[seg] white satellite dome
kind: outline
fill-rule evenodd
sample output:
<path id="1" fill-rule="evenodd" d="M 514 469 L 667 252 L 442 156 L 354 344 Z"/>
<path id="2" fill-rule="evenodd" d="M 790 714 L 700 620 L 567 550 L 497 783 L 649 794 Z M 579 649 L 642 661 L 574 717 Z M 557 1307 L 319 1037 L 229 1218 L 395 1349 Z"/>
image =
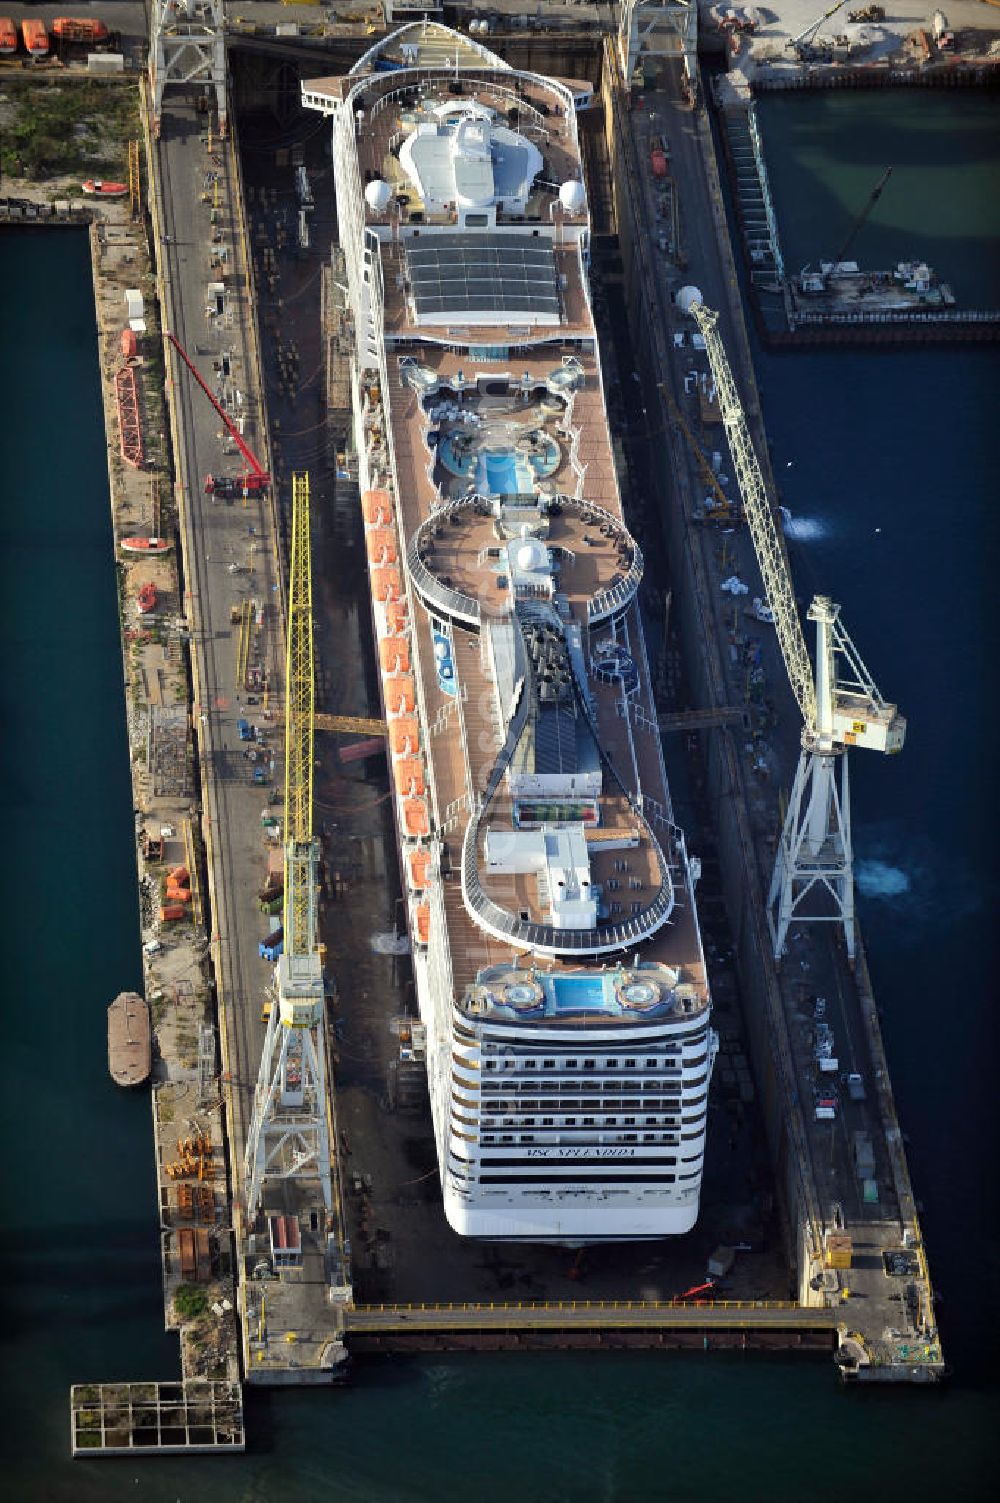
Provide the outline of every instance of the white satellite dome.
<path id="1" fill-rule="evenodd" d="M 689 313 L 695 305 L 703 303 L 703 298 L 699 289 L 691 284 L 681 288 L 676 295 L 676 306 L 685 314 Z"/>
<path id="2" fill-rule="evenodd" d="M 517 566 L 522 572 L 529 573 L 537 572 L 545 569 L 547 562 L 547 551 L 543 543 L 534 538 L 524 538 L 518 547 L 515 555 Z"/>
<path id="3" fill-rule="evenodd" d="M 380 179 L 374 179 L 365 186 L 365 199 L 373 213 L 382 214 L 387 208 L 393 196 L 392 189 L 388 183 Z"/>
<path id="4" fill-rule="evenodd" d="M 583 184 L 578 180 L 568 180 L 561 185 L 559 191 L 559 200 L 564 210 L 571 215 L 576 215 L 582 213 L 586 204 L 586 192 Z"/>

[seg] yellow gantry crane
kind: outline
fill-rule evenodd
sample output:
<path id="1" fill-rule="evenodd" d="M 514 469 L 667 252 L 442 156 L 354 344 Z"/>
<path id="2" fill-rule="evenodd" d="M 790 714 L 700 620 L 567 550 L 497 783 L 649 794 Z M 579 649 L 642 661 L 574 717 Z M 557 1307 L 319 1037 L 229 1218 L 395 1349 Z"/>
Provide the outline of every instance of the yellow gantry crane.
<path id="1" fill-rule="evenodd" d="M 327 1211 L 332 1206 L 331 1157 L 326 1098 L 324 984 L 318 932 L 319 848 L 312 826 L 315 703 L 309 483 L 308 473 L 294 473 L 286 669 L 285 757 L 285 888 L 282 950 L 277 960 L 274 988 L 278 1000 L 269 1017 L 247 1143 L 245 1167 L 248 1221 L 256 1220 L 266 1183 L 297 1178 L 318 1182 Z"/>
<path id="2" fill-rule="evenodd" d="M 313 640 L 309 478 L 307 473 L 293 474 L 293 507 L 286 673 L 284 834 L 285 842 L 285 958 L 301 958 L 316 953 L 315 868 L 318 857 L 312 832 L 315 696 L 314 650 Z"/>

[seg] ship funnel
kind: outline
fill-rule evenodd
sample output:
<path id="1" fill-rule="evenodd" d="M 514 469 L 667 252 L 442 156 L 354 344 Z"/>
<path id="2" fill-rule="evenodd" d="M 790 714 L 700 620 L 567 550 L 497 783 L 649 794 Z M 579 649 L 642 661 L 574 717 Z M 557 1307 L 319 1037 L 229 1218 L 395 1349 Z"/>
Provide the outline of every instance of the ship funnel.
<path id="1" fill-rule="evenodd" d="M 704 300 L 699 289 L 691 284 L 681 288 L 678 292 L 675 299 L 677 307 L 685 314 L 689 314 L 696 305 L 702 304 Z"/>

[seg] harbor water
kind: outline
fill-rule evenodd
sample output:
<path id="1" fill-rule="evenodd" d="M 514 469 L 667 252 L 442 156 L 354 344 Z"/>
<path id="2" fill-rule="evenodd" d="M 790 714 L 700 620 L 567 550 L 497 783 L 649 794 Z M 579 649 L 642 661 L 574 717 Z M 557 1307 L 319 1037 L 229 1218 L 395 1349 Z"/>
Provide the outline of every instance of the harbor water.
<path id="1" fill-rule="evenodd" d="M 706 1353 L 457 1357 L 360 1362 L 345 1390 L 247 1394 L 248 1454 L 242 1459 L 69 1461 L 68 1387 L 73 1380 L 170 1378 L 178 1373 L 176 1344 L 163 1333 L 148 1096 L 116 1092 L 105 1072 L 105 1007 L 116 992 L 141 980 L 126 724 L 87 242 L 82 233 L 0 233 L 0 284 L 8 289 L 0 340 L 6 430 L 0 495 L 5 655 L 0 790 L 4 812 L 4 1146 L 0 1183 L 3 1374 L 0 1424 L 7 1496 L 19 1500 L 342 1500 L 351 1503 L 703 1500 L 980 1499 L 995 1494 L 998 1210 L 995 1189 L 995 797 L 991 796 L 997 633 L 995 595 L 1000 354 L 992 350 L 760 354 L 757 364 L 776 474 L 790 512 L 798 593 L 830 592 L 881 687 L 909 716 L 909 743 L 896 760 L 858 754 L 852 766 L 862 917 L 936 1287 L 951 1381 L 940 1391 L 842 1392 L 829 1361 Z M 914 169 L 913 185 L 872 253 L 879 263 L 925 255 L 962 297 L 1000 307 L 983 201 L 1000 202 L 994 95 L 885 93 L 767 99 L 760 115 L 787 251 L 801 233 L 803 261 L 843 239 L 845 217 L 890 162 Z M 930 183 L 951 184 L 947 224 L 933 209 Z"/>

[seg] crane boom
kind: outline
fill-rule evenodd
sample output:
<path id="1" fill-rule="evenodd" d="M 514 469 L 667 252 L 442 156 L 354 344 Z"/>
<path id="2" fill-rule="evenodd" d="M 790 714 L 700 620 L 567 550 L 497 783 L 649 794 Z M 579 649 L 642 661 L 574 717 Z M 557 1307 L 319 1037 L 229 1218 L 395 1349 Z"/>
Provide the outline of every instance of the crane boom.
<path id="1" fill-rule="evenodd" d="M 319 843 L 312 830 L 314 689 L 309 476 L 298 472 L 293 475 L 292 530 L 286 667 L 285 782 L 285 892 L 283 945 L 274 974 L 278 1005 L 270 1011 L 246 1147 L 247 1218 L 252 1223 L 260 1210 L 265 1182 L 272 1180 L 317 1180 L 327 1213 L 333 1208 L 333 1163 L 326 1079 L 326 1055 L 323 965 L 318 941 Z"/>
<path id="2" fill-rule="evenodd" d="M 704 338 L 723 421 L 739 483 L 744 512 L 756 550 L 768 602 L 774 614 L 774 624 L 789 680 L 804 719 L 803 744 L 808 744 L 815 737 L 817 718 L 816 692 L 811 664 L 794 596 L 784 548 L 728 360 L 717 326 L 719 314 L 707 308 L 700 297 L 682 300 L 688 288 L 678 294 L 678 305 L 691 314 Z"/>
<path id="3" fill-rule="evenodd" d="M 223 422 L 228 432 L 248 466 L 247 489 L 260 490 L 270 484 L 271 476 L 264 468 L 246 443 L 237 427 L 215 396 L 195 366 L 184 347 L 173 332 L 167 330 L 167 337 Z"/>
<path id="4" fill-rule="evenodd" d="M 856 237 L 868 218 L 874 206 L 880 197 L 893 171 L 892 166 L 888 166 L 871 192 L 865 204 L 852 225 L 846 239 L 834 258 L 834 265 L 838 264 L 844 260 Z"/>
<path id="5" fill-rule="evenodd" d="M 795 36 L 790 38 L 785 44 L 786 48 L 794 49 L 809 41 L 823 23 L 834 15 L 845 4 L 847 0 L 836 0 L 836 3 L 831 6 L 821 15 Z"/>
<path id="6" fill-rule="evenodd" d="M 293 476 L 292 527 L 286 672 L 285 761 L 285 910 L 284 937 L 285 955 L 291 962 L 317 954 L 315 870 L 318 856 L 313 838 L 312 817 L 314 744 L 314 652 L 313 645 L 309 475 L 297 472 Z"/>
<path id="7" fill-rule="evenodd" d="M 784 954 L 789 927 L 795 921 L 834 922 L 841 926 L 849 960 L 855 956 L 853 863 L 847 747 L 859 745 L 891 754 L 901 749 L 907 725 L 895 706 L 885 702 L 839 618 L 840 607 L 825 596 L 814 597 L 807 616 L 817 627 L 816 678 L 812 673 L 783 545 L 718 327 L 718 313 L 706 308 L 698 288 L 688 286 L 677 292 L 676 305 L 694 319 L 704 339 L 746 514 L 790 682 L 803 716 L 802 748 L 779 841 L 767 904 L 775 960 Z M 841 773 L 839 789 L 835 772 L 839 761 Z M 838 675 L 838 662 L 847 670 Z"/>
<path id="8" fill-rule="evenodd" d="M 687 444 L 701 476 L 706 485 L 711 489 L 715 498 L 715 504 L 711 509 L 711 514 L 731 520 L 735 515 L 736 509 L 722 488 L 715 473 L 712 469 L 683 414 L 667 388 L 661 382 L 661 387 L 670 416 L 679 429 Z"/>

